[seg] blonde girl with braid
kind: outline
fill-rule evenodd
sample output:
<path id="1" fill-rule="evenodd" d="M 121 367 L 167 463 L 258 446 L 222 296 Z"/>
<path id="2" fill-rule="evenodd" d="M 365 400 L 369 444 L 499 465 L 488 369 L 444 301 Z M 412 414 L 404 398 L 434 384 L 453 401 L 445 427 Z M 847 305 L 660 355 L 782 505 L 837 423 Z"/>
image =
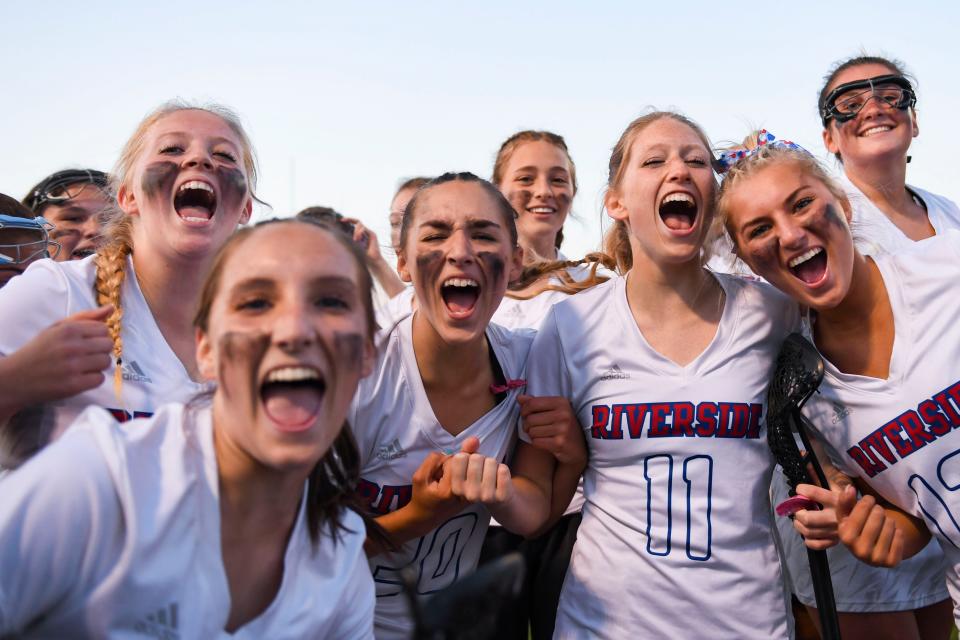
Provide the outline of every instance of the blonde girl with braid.
<path id="1" fill-rule="evenodd" d="M 120 420 L 151 415 L 161 403 L 187 399 L 202 389 L 195 359 L 192 319 L 199 293 L 214 255 L 235 229 L 250 218 L 256 175 L 254 150 L 237 116 L 223 106 L 194 106 L 171 101 L 146 116 L 127 142 L 113 172 L 114 208 L 107 223 L 106 240 L 97 255 L 67 263 L 40 260 L 0 294 L 0 382 L 0 456 L 0 466 L 14 467 L 55 437 L 89 404 L 104 407 Z M 41 404 L 51 409 L 30 420 L 8 420 L 16 413 Z"/>

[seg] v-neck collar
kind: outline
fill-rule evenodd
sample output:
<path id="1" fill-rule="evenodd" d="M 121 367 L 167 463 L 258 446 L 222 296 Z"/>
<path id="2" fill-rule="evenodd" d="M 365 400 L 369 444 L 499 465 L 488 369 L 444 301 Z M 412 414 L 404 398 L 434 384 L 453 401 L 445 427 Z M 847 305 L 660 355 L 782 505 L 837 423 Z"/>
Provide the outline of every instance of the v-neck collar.
<path id="1" fill-rule="evenodd" d="M 183 363 L 173 350 L 162 333 L 140 287 L 134 266 L 132 256 L 127 256 L 127 270 L 128 276 L 125 284 L 129 286 L 131 295 L 126 297 L 123 302 L 137 309 L 138 326 L 136 330 L 143 330 L 145 342 L 155 351 L 166 352 L 157 354 L 160 362 L 175 362 L 176 372 L 178 376 L 191 381 L 196 387 L 198 391 L 208 387 L 206 384 L 193 380 Z M 124 330 L 133 330 L 128 323 L 124 323 Z"/>
<path id="2" fill-rule="evenodd" d="M 739 322 L 739 307 L 735 285 L 721 274 L 708 273 L 718 282 L 724 292 L 723 309 L 714 335 L 702 352 L 686 365 L 681 365 L 662 354 L 649 344 L 639 327 L 633 315 L 627 295 L 626 284 L 629 275 L 616 279 L 614 295 L 615 301 L 624 331 L 624 336 L 632 336 L 639 347 L 648 357 L 658 371 L 664 375 L 687 379 L 705 374 L 713 362 L 713 355 L 718 352 L 723 353 L 736 332 L 736 328 Z"/>
<path id="3" fill-rule="evenodd" d="M 426 392 L 417 364 L 416 356 L 413 346 L 412 331 L 413 313 L 398 325 L 398 338 L 401 351 L 403 371 L 413 405 L 412 420 L 425 436 L 442 452 L 448 454 L 457 452 L 466 438 L 476 435 L 483 443 L 482 425 L 490 416 L 503 411 L 511 401 L 509 396 L 481 416 L 455 436 L 445 429 L 438 420 Z M 507 362 L 500 343 L 493 338 L 489 325 L 485 331 L 488 344 L 498 362 L 505 377 L 510 378 L 510 373 L 503 363 Z"/>
<path id="4" fill-rule="evenodd" d="M 273 599 L 266 609 L 232 633 L 224 630 L 232 603 L 228 580 L 224 563 L 222 547 L 218 465 L 213 440 L 212 407 L 208 406 L 194 413 L 195 436 L 201 450 L 198 473 L 205 479 L 207 490 L 197 502 L 199 520 L 204 534 L 199 542 L 203 549 L 201 561 L 207 564 L 207 570 L 197 572 L 204 581 L 211 605 L 209 611 L 223 611 L 222 620 L 216 620 L 218 630 L 223 637 L 239 636 L 251 630 L 270 617 L 293 587 L 298 569 L 298 560 L 306 535 L 306 505 L 308 485 L 306 481 L 294 525 L 284 552 L 284 568 L 280 586 Z"/>

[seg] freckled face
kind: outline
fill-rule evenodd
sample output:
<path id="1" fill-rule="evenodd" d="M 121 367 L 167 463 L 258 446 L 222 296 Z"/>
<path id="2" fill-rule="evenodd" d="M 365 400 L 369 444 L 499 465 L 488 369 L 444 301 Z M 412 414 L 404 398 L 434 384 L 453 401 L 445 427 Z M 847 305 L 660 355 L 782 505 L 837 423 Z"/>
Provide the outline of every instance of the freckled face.
<path id="1" fill-rule="evenodd" d="M 295 468 L 310 469 L 326 453 L 340 431 L 359 380 L 371 370 L 374 351 L 368 332 L 357 265 L 351 254 L 326 231 L 301 223 L 277 223 L 261 228 L 235 248 L 224 266 L 220 288 L 211 308 L 208 333 L 198 333 L 198 361 L 205 377 L 219 382 L 214 398 L 214 421 L 217 435 L 265 466 L 280 470 Z M 298 260 L 290 256 L 310 256 Z"/>
<path id="2" fill-rule="evenodd" d="M 66 187 L 61 195 L 68 196 L 68 200 L 62 204 L 50 204 L 43 208 L 42 216 L 55 227 L 50 233 L 51 239 L 59 243 L 61 247 L 55 259 L 60 262 L 83 258 L 95 252 L 101 239 L 100 215 L 112 204 L 107 195 L 95 185 L 88 183 L 77 183 Z"/>
<path id="3" fill-rule="evenodd" d="M 399 255 L 398 270 L 402 278 L 414 283 L 418 312 L 447 343 L 468 342 L 481 338 L 493 314 L 499 306 L 509 282 L 520 274 L 522 253 L 518 247 L 512 247 L 507 223 L 492 197 L 476 183 L 453 181 L 433 187 L 421 193 L 405 245 Z"/>
<path id="4" fill-rule="evenodd" d="M 669 118 L 662 118 L 650 124 L 636 135 L 630 147 L 620 184 L 609 192 L 605 201 L 610 217 L 626 222 L 630 230 L 634 261 L 646 259 L 656 264 L 676 264 L 698 259 L 712 219 L 716 183 L 713 175 L 710 152 L 695 131 L 685 124 Z"/>
<path id="5" fill-rule="evenodd" d="M 525 143 L 516 148 L 506 164 L 501 184 L 497 185 L 517 212 L 517 227 L 521 245 L 528 246 L 545 237 L 552 241 L 563 226 L 572 204 L 574 193 L 568 158 L 564 151 L 547 141 L 539 140 Z M 554 259 L 553 254 L 543 258 Z"/>
<path id="6" fill-rule="evenodd" d="M 853 119 L 841 124 L 832 118 L 823 132 L 825 146 L 832 153 L 839 153 L 845 162 L 861 164 L 892 158 L 903 159 L 912 141 L 919 133 L 915 112 L 911 109 L 901 110 L 884 104 L 878 99 L 869 99 Z M 839 73 L 829 87 L 830 91 L 842 84 L 895 73 L 893 69 L 881 64 L 872 63 L 851 67 Z M 864 92 L 862 88 L 850 93 Z M 838 101 L 845 97 L 839 96 Z"/>
<path id="7" fill-rule="evenodd" d="M 134 244 L 146 243 L 154 245 L 160 253 L 188 258 L 202 258 L 211 256 L 239 224 L 248 221 L 252 208 L 252 202 L 242 161 L 242 144 L 229 125 L 216 115 L 200 110 L 185 110 L 175 112 L 157 121 L 146 133 L 143 149 L 134 166 L 127 184 L 121 186 L 118 196 L 119 204 L 127 213 L 138 217 L 134 232 Z"/>
<path id="8" fill-rule="evenodd" d="M 818 310 L 833 308 L 842 301 L 849 290 L 853 270 L 854 246 L 846 218 L 849 205 L 838 200 L 820 180 L 808 175 L 796 162 L 781 162 L 764 168 L 740 180 L 728 194 L 728 214 L 727 228 L 741 257 L 753 271 L 802 304 Z"/>

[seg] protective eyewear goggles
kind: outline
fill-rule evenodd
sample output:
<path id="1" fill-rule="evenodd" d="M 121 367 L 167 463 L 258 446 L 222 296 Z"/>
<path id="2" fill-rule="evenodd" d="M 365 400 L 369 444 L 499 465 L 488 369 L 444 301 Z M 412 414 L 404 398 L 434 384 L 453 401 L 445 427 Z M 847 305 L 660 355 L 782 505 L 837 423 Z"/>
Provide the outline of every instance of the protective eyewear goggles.
<path id="1" fill-rule="evenodd" d="M 832 117 L 838 124 L 854 119 L 871 98 L 875 99 L 890 107 L 903 110 L 914 107 L 916 103 L 916 95 L 909 81 L 904 76 L 889 74 L 839 85 L 827 95 L 821 107 L 821 115 L 824 127 Z"/>
<path id="2" fill-rule="evenodd" d="M 94 170 L 76 169 L 68 169 L 51 175 L 34 189 L 24 201 L 25 205 L 35 212 L 47 204 L 62 204 L 79 195 L 89 186 L 96 188 L 107 194 L 109 177 L 106 173 Z M 71 186 L 77 186 L 77 189 L 70 189 Z"/>
<path id="3" fill-rule="evenodd" d="M 0 214 L 0 266 L 7 265 L 20 265 L 27 264 L 37 259 L 58 256 L 60 248 L 59 243 L 49 240 L 49 231 L 54 227 L 42 217 L 30 219 Z M 4 242 L 11 239 L 11 235 L 17 236 L 17 242 L 11 243 Z"/>

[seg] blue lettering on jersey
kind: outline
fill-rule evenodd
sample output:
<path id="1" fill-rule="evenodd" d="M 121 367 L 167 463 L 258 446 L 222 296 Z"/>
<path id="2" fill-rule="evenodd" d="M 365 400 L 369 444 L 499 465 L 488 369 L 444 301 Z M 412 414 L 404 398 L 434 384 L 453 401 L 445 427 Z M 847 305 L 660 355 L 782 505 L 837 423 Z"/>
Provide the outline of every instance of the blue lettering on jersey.
<path id="1" fill-rule="evenodd" d="M 412 497 L 412 485 L 385 485 L 381 486 L 373 482 L 360 478 L 357 485 L 356 492 L 360 500 L 369 510 L 373 515 L 382 515 L 399 509 L 409 503 Z"/>
<path id="2" fill-rule="evenodd" d="M 760 427 L 763 405 L 756 403 L 702 402 L 695 405 L 690 402 L 668 402 L 664 403 L 632 403 L 608 405 L 592 405 L 591 410 L 592 416 L 591 437 L 595 439 L 623 439 L 625 430 L 630 439 L 641 438 L 645 424 L 647 438 L 682 437 L 754 439 L 760 438 Z"/>
<path id="3" fill-rule="evenodd" d="M 911 408 L 873 431 L 848 450 L 847 455 L 871 478 L 920 449 L 960 427 L 960 381 L 920 402 L 916 409 Z"/>
<path id="4" fill-rule="evenodd" d="M 154 412 L 142 411 L 134 411 L 132 414 L 126 410 L 113 408 L 106 408 L 117 421 L 122 423 L 134 419 L 151 417 Z"/>

